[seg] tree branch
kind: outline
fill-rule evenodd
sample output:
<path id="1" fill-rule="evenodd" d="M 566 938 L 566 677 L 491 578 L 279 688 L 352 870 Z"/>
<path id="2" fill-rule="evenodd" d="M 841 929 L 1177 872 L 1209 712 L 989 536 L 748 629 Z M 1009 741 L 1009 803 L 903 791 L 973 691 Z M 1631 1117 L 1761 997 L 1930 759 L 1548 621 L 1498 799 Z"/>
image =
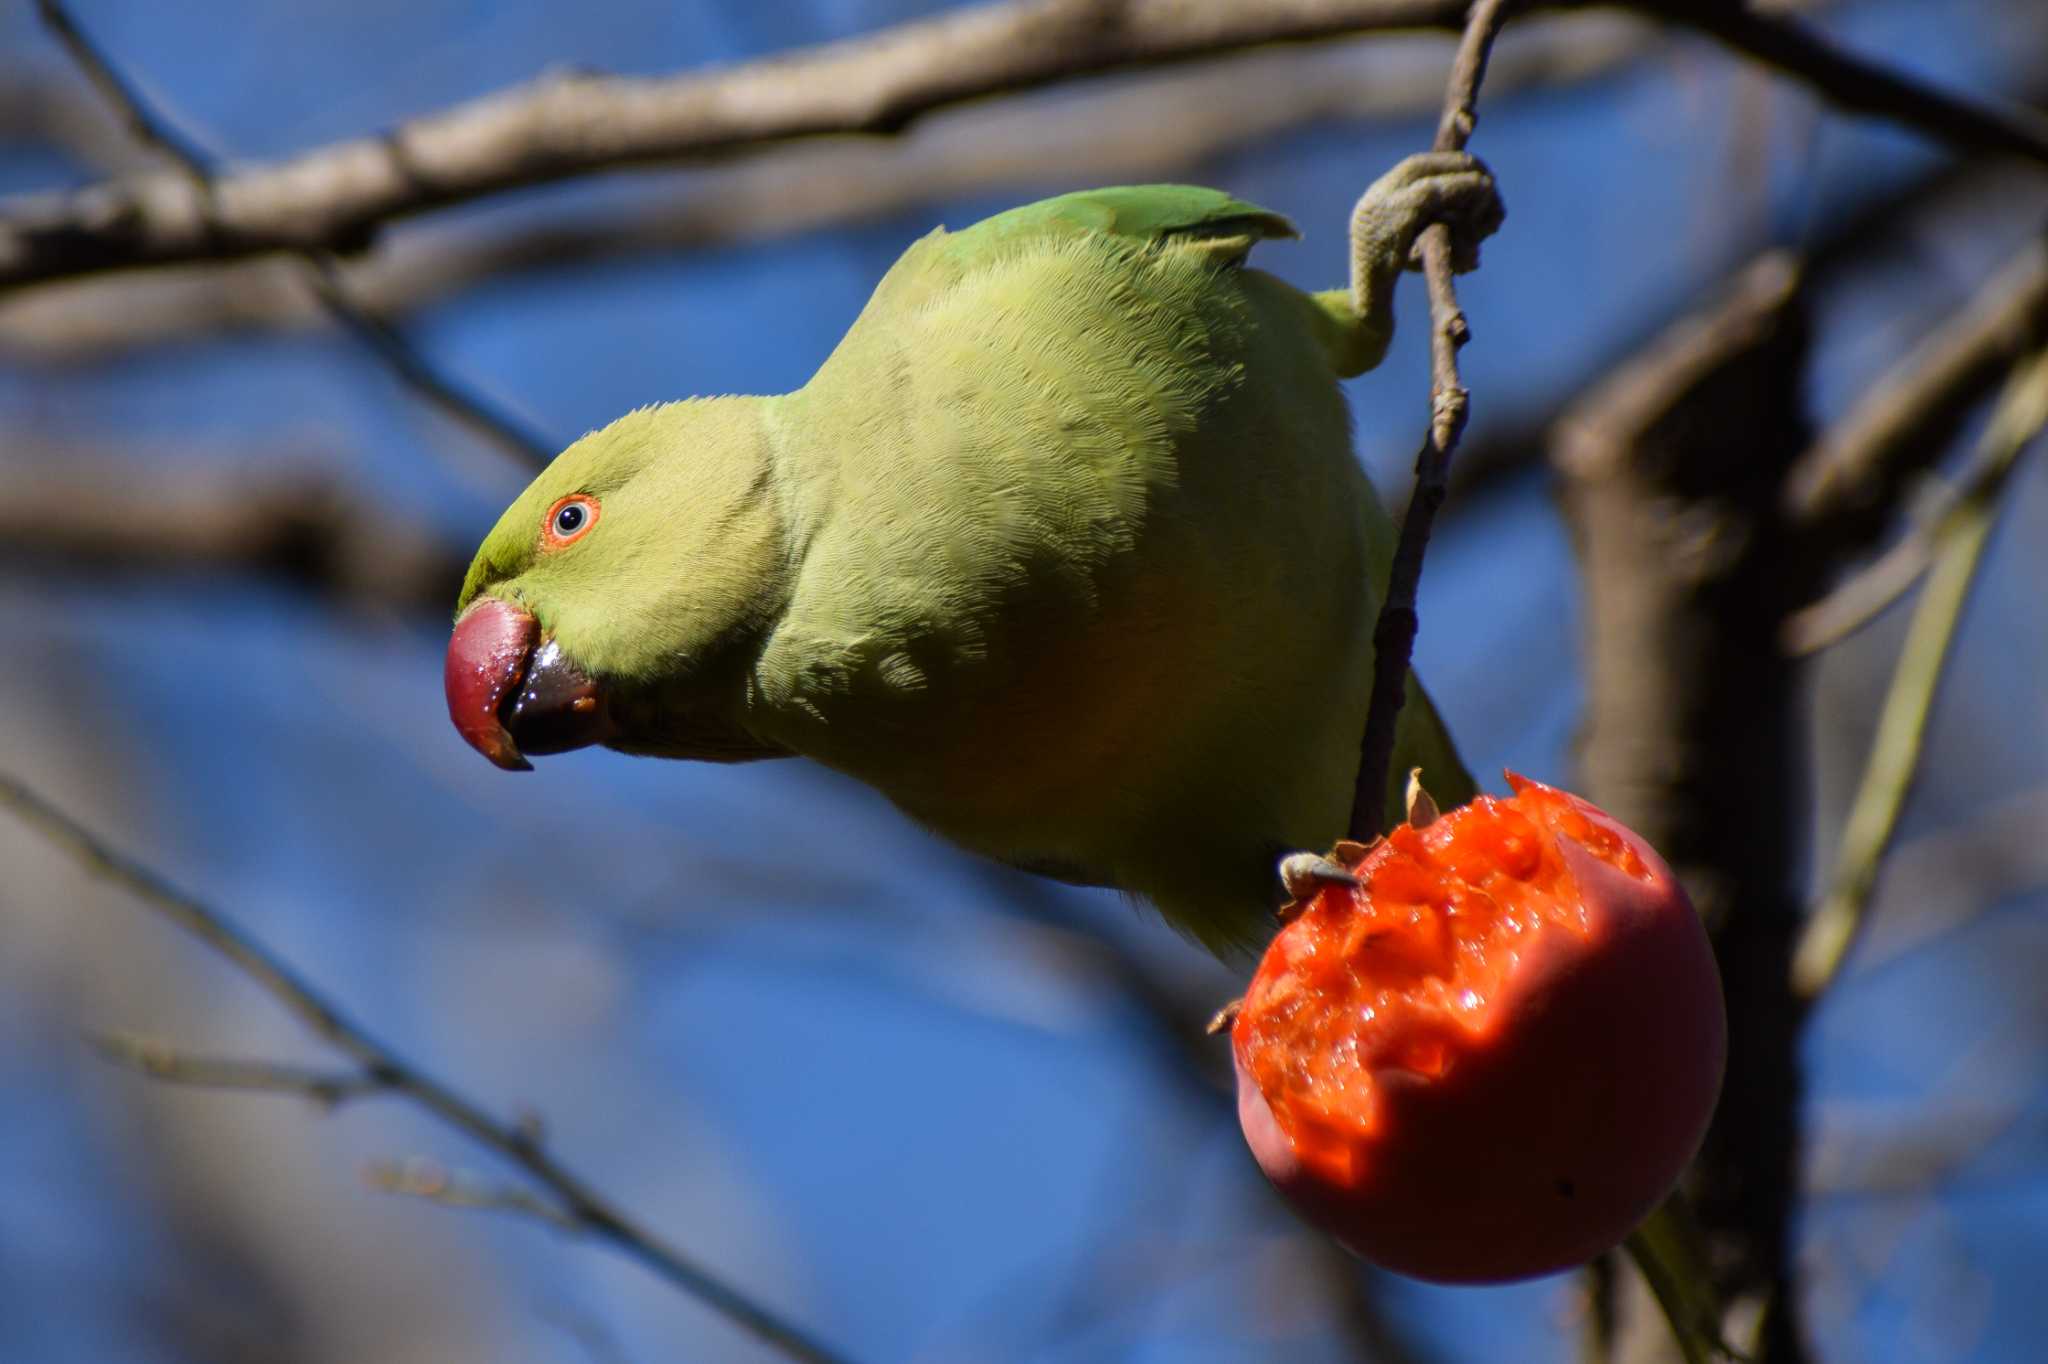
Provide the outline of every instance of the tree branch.
<path id="1" fill-rule="evenodd" d="M 113 881 L 234 965 L 322 1039 L 358 1064 L 361 1085 L 399 1095 L 519 1167 L 558 1199 L 564 1222 L 581 1233 L 610 1242 L 785 1356 L 811 1364 L 833 1364 L 842 1357 L 639 1226 L 543 1148 L 533 1121 L 503 1123 L 476 1104 L 423 1073 L 346 1016 L 286 964 L 212 908 L 183 893 L 147 867 L 122 855 L 13 777 L 0 772 L 0 803 L 93 874 Z"/>
<path id="2" fill-rule="evenodd" d="M 582 1231 L 575 1218 L 560 1207 L 516 1186 L 489 1183 L 422 1158 L 399 1161 L 380 1161 L 366 1168 L 365 1181 L 372 1187 L 386 1193 L 417 1198 L 451 1208 L 504 1211 L 533 1218 L 571 1235 Z"/>
<path id="3" fill-rule="evenodd" d="M 1918 769 L 1926 726 L 1960 618 L 1999 507 L 1998 496 L 2022 454 L 2048 423 L 2048 349 L 2030 356 L 2014 369 L 1981 444 L 1988 472 L 1942 520 L 1932 575 L 1912 620 L 1880 717 L 1869 759 L 1846 824 L 1843 841 L 1827 895 L 1808 922 L 1792 959 L 1793 988 L 1804 1001 L 1816 998 L 1836 976 L 1863 923 L 1884 855 Z"/>
<path id="4" fill-rule="evenodd" d="M 1188 175 L 1207 162 L 1317 121 L 1402 120 L 1438 114 L 1444 96 L 1441 70 L 1385 43 L 1355 41 L 1314 48 L 1262 49 L 1074 91 L 1065 98 L 963 106 L 921 122 L 899 139 L 827 140 L 769 149 L 721 167 L 670 173 L 638 204 L 610 205 L 602 215 L 400 234 L 367 259 L 346 266 L 351 294 L 362 307 L 388 320 L 439 305 L 466 291 L 522 273 L 706 251 L 861 221 L 1003 189 L 1144 181 Z M 73 363 L 144 345 L 186 342 L 201 333 L 317 324 L 324 316 L 292 272 L 267 259 L 219 268 L 102 277 L 96 284 L 17 293 L 0 312 L 0 349 L 28 360 Z M 1667 29 L 1632 15 L 1587 12 L 1518 25 L 1488 65 L 1488 93 L 1589 82 L 1670 47 Z"/>
<path id="5" fill-rule="evenodd" d="M 264 1061 L 197 1055 L 158 1038 L 118 1033 L 90 1036 L 89 1041 L 107 1061 L 160 1081 L 198 1087 L 281 1093 L 301 1096 L 324 1108 L 334 1108 L 347 1100 L 390 1091 L 389 1078 L 368 1070 L 319 1070 Z"/>
<path id="6" fill-rule="evenodd" d="M 446 614 L 470 553 L 421 521 L 396 517 L 391 509 L 351 490 L 333 459 L 320 460 L 327 468 L 303 469 L 308 459 L 260 444 L 242 456 L 193 458 L 180 447 L 116 459 L 85 446 L 14 441 L 9 447 L 10 473 L 0 488 L 0 564 L 14 571 L 59 568 L 94 573 L 262 574 L 353 603 Z"/>
<path id="7" fill-rule="evenodd" d="M 316 249 L 299 250 L 309 288 L 324 310 L 378 355 L 407 385 L 463 424 L 533 468 L 544 467 L 558 449 L 494 404 L 443 373 L 396 328 L 356 303 L 331 253 Z M 36 0 L 39 15 L 73 60 L 139 141 L 170 159 L 191 187 L 200 226 L 209 238 L 218 234 L 223 208 L 223 195 L 208 156 L 194 143 L 176 132 L 81 29 L 59 0 Z"/>
<path id="8" fill-rule="evenodd" d="M 1431 420 L 1417 462 L 1417 482 L 1402 521 L 1386 592 L 1374 628 L 1374 675 L 1348 827 L 1349 837 L 1366 842 L 1382 832 L 1397 717 L 1405 698 L 1413 643 L 1417 632 L 1416 596 L 1431 528 L 1447 492 L 1450 462 L 1467 419 L 1469 396 L 1458 373 L 1457 352 L 1469 338 L 1469 327 L 1454 295 L 1450 230 L 1439 223 L 1425 230 L 1419 241 L 1431 306 Z M 1454 59 L 1433 149 L 1440 152 L 1463 150 L 1476 123 L 1476 102 L 1491 48 L 1515 0 L 1474 0 Z"/>
<path id="9" fill-rule="evenodd" d="M 1840 110 L 1907 123 L 1921 132 L 1960 149 L 2014 156 L 2048 166 L 2048 116 L 2024 106 L 1970 100 L 1836 47 L 1799 21 L 1762 12 L 1753 0 L 1627 0 L 1635 9 L 1697 30 L 1796 79 Z"/>
<path id="10" fill-rule="evenodd" d="M 506 190 L 632 165 L 700 160 L 800 138 L 839 134 L 894 134 L 934 109 L 1103 72 L 1182 61 L 1251 46 L 1375 30 L 1462 27 L 1467 6 L 1458 0 L 1115 0 L 1009 0 L 719 71 L 648 79 L 559 74 L 401 124 L 383 136 L 349 141 L 215 179 L 210 197 L 179 175 L 145 176 L 0 204 L 0 289 L 103 270 L 233 258 L 279 250 L 349 253 L 369 245 L 381 227 L 396 219 Z M 1972 149 L 2012 152 L 2048 165 L 2048 133 L 2039 114 L 1966 101 L 1842 52 L 1783 19 L 1754 14 L 1731 0 L 1635 0 L 1635 9 L 1709 34 L 1812 85 L 1847 108 L 1895 118 Z M 1539 0 L 1542 8 L 1578 8 L 1587 0 Z"/>
<path id="11" fill-rule="evenodd" d="M 1976 404 L 2029 348 L 2048 338 L 2048 240 L 2037 236 L 1964 307 L 1869 386 L 1861 400 L 1799 459 L 1786 484 L 1786 513 L 1807 533 L 1847 548 L 1874 538 L 1888 520 L 1903 486 L 1938 459 Z"/>
<path id="12" fill-rule="evenodd" d="M 1686 1186 L 1706 1235 L 1728 1335 L 1745 1343 L 1762 1303 L 1765 1337 L 1757 1354 L 1778 1364 L 1803 1358 L 1789 1227 L 1797 1189 L 1800 1085 L 1797 1009 L 1785 970 L 1799 907 L 1800 836 L 1806 822 L 1798 665 L 1777 647 L 1777 622 L 1807 594 L 1811 549 L 1781 523 L 1782 476 L 1808 439 L 1801 405 L 1807 335 L 1801 275 L 1788 258 L 1773 254 L 1746 269 L 1719 303 L 1669 329 L 1580 402 L 1557 426 L 1552 455 L 1583 581 L 1588 699 L 1578 766 L 1588 795 L 1659 848 L 1679 876 L 1713 936 L 1730 1007 L 1727 1093 Z M 1660 1323 L 1631 1299 L 1621 1338 L 1665 1356 Z"/>

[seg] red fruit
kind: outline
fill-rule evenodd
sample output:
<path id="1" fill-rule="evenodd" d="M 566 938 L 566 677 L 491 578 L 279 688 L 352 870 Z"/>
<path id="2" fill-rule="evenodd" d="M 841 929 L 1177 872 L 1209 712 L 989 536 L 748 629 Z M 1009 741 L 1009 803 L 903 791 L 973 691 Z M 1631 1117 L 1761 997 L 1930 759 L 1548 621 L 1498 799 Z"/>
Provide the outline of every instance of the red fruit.
<path id="1" fill-rule="evenodd" d="M 1407 1275 L 1444 1282 L 1495 1282 L 1540 1275 L 1582 1263 L 1617 1244 L 1668 1192 L 1699 1145 L 1721 1087 L 1726 1026 L 1718 973 L 1703 928 L 1669 868 L 1642 839 L 1581 798 L 1509 774 L 1513 799 L 1483 796 L 1421 828 L 1400 826 L 1355 868 L 1360 887 L 1328 886 L 1272 941 L 1233 1026 L 1241 1125 L 1262 1169 L 1310 1220 L 1364 1258 Z"/>

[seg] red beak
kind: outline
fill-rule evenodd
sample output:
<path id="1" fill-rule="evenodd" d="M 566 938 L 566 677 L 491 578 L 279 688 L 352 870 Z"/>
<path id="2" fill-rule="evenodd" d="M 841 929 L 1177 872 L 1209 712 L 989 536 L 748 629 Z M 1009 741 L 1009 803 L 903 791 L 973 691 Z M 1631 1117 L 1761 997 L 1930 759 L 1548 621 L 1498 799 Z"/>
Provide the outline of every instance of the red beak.
<path id="1" fill-rule="evenodd" d="M 532 769 L 500 718 L 500 710 L 516 693 L 539 633 L 535 618 L 498 598 L 480 597 L 457 619 L 445 663 L 445 687 L 451 719 L 464 740 L 500 768 L 517 771 Z"/>
<path id="2" fill-rule="evenodd" d="M 456 623 L 446 659 L 445 684 L 451 719 L 465 740 L 496 765 L 507 770 L 531 770 L 525 754 L 552 754 L 604 742 L 615 733 L 603 688 L 566 655 L 554 640 L 543 640 L 535 617 L 500 598 L 482 597 L 470 606 Z"/>

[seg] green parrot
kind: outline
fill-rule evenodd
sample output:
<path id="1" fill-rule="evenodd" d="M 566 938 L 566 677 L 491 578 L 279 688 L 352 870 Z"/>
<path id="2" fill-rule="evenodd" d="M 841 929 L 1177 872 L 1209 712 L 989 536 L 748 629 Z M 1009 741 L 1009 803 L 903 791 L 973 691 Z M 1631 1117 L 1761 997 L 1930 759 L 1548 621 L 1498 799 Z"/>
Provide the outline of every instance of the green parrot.
<path id="1" fill-rule="evenodd" d="M 1462 270 L 1503 216 L 1490 173 L 1465 153 L 1430 153 L 1405 160 L 1368 190 L 1352 219 L 1352 286 L 1310 295 L 1246 264 L 1256 242 L 1297 235 L 1286 218 L 1211 189 L 1162 184 L 1073 193 L 1005 212 L 959 232 L 936 230 L 905 251 L 814 378 L 784 396 L 699 398 L 639 409 L 572 444 L 517 498 L 482 544 L 462 586 L 445 672 L 451 717 L 465 739 L 499 766 L 596 743 L 627 753 L 726 762 L 803 755 L 872 785 L 918 822 L 971 851 L 1065 881 L 1121 888 L 1219 952 L 1264 940 L 1278 896 L 1277 858 L 1344 835 L 1372 674 L 1372 633 L 1395 533 L 1354 456 L 1340 379 L 1378 364 L 1392 333 L 1391 293 L 1423 227 L 1446 223 Z M 1411 678 L 1394 768 L 1422 767 L 1448 806 L 1474 789 L 1434 711 Z"/>

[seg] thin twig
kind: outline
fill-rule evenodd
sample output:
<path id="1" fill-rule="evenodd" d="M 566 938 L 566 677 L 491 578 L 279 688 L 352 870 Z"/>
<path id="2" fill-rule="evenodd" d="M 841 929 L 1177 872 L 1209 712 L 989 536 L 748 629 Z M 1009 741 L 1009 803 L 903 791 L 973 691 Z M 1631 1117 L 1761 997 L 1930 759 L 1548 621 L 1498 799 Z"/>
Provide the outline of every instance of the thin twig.
<path id="1" fill-rule="evenodd" d="M 1447 491 L 1450 460 L 1466 422 L 1469 398 L 1457 369 L 1457 352 L 1471 335 L 1454 293 L 1449 229 L 1437 223 L 1419 238 L 1432 314 L 1431 422 L 1417 461 L 1417 481 L 1402 523 L 1385 596 L 1374 629 L 1374 675 L 1349 826 L 1350 837 L 1366 841 L 1382 831 L 1396 720 L 1405 696 L 1411 652 L 1418 627 L 1416 595 L 1431 527 Z M 1462 151 L 1476 123 L 1476 103 L 1490 50 L 1515 0 L 1475 0 L 1454 59 L 1434 144 L 1435 151 Z"/>
<path id="2" fill-rule="evenodd" d="M 1934 563 L 1944 542 L 1946 528 L 1958 510 L 1977 499 L 1995 495 L 2011 471 L 2009 452 L 1999 446 L 1981 447 L 1955 479 L 1939 481 L 1920 503 L 1907 530 L 1889 549 L 1839 584 L 1823 598 L 1786 618 L 1782 634 L 1788 651 L 1797 654 L 1817 652 L 1837 644 L 1863 628 L 1905 596 Z"/>
<path id="3" fill-rule="evenodd" d="M 1903 122 L 1933 138 L 1978 152 L 2021 157 L 2048 166 L 2048 116 L 2027 106 L 1968 99 L 1835 46 L 1803 22 L 1766 11 L 1756 0 L 1627 0 L 1632 9 L 1698 30 L 1796 79 L 1841 110 Z"/>
<path id="4" fill-rule="evenodd" d="M 444 374 L 395 326 L 361 306 L 354 298 L 331 252 L 309 248 L 298 250 L 311 291 L 326 312 L 385 362 L 406 384 L 449 415 L 535 469 L 546 466 L 557 448 L 503 409 Z M 81 28 L 59 0 L 36 0 L 39 16 L 91 84 L 105 98 L 139 142 L 165 155 L 194 187 L 202 223 L 210 233 L 221 212 L 221 199 L 215 166 L 202 148 L 176 131 Z"/>
<path id="5" fill-rule="evenodd" d="M 1839 543 L 1854 529 L 1873 536 L 1887 521 L 1901 486 L 1938 457 L 1982 397 L 1990 392 L 2021 358 L 2048 336 L 2048 239 L 2031 240 L 1962 307 L 1869 385 L 1857 402 L 1802 455 L 1786 482 L 1785 509 L 1803 533 Z"/>
<path id="6" fill-rule="evenodd" d="M 394 1162 L 375 1162 L 364 1171 L 365 1182 L 382 1192 L 421 1199 L 451 1208 L 503 1211 L 531 1218 L 571 1234 L 582 1231 L 575 1219 L 558 1206 L 516 1186 L 486 1182 L 429 1160 L 417 1158 Z"/>
<path id="7" fill-rule="evenodd" d="M 154 116 L 147 101 L 95 45 L 58 0 L 35 0 L 38 16 L 135 139 L 162 154 L 188 174 L 201 194 L 211 194 L 211 180 L 203 168 L 207 159 L 203 151 L 166 122 Z"/>
<path id="8" fill-rule="evenodd" d="M 503 1122 L 444 1084 L 429 1077 L 342 1013 L 278 958 L 212 908 L 183 893 L 146 866 L 124 856 L 12 776 L 0 772 L 0 803 L 90 871 L 119 885 L 235 965 L 326 1042 L 359 1063 L 364 1077 L 381 1089 L 401 1096 L 518 1166 L 559 1200 L 563 1217 L 579 1232 L 611 1243 L 789 1358 L 812 1364 L 834 1364 L 844 1358 L 636 1224 L 543 1148 L 536 1124 L 529 1119 Z"/>
<path id="9" fill-rule="evenodd" d="M 2015 368 L 1982 441 L 1985 458 L 1998 472 L 1973 488 L 1944 521 L 1938 554 L 1904 642 L 1898 666 L 1885 700 L 1863 779 L 1854 798 L 1828 892 L 1801 935 L 1792 963 L 1793 988 L 1800 997 L 1812 1001 L 1834 980 L 1864 922 L 1887 846 L 1916 776 L 1928 720 L 1959 621 L 1999 508 L 1998 496 L 2020 456 L 2048 424 L 2048 348 L 2031 355 Z"/>
<path id="10" fill-rule="evenodd" d="M 802 138 L 897 133 L 934 110 L 1112 71 L 1180 62 L 1244 48 L 1370 31 L 1460 27 L 1467 9 L 1462 0 L 1124 0 L 1014 0 L 988 4 L 726 69 L 650 78 L 554 75 L 400 124 L 387 134 L 328 145 L 283 162 L 240 170 L 216 183 L 218 213 L 202 218 L 185 186 L 162 176 L 103 183 L 75 193 L 27 197 L 0 206 L 0 288 L 112 269 L 177 262 L 216 261 L 278 250 L 358 251 L 394 220 L 505 191 L 636 165 L 701 161 Z M 1790 21 L 1723 0 L 1633 0 L 1626 8 L 1700 30 L 1777 67 L 1845 107 L 1900 121 L 1966 148 L 2009 152 L 2048 165 L 2048 117 L 2020 107 L 1966 100 L 1843 52 Z M 1532 8 L 1583 9 L 1591 0 L 1531 0 Z"/>
<path id="11" fill-rule="evenodd" d="M 198 1087 L 245 1090 L 299 1095 L 324 1108 L 333 1108 L 350 1099 L 388 1092 L 392 1087 L 387 1077 L 368 1069 L 321 1070 L 264 1061 L 198 1055 L 157 1038 L 117 1033 L 90 1036 L 88 1040 L 108 1061 L 164 1082 Z"/>
<path id="12" fill-rule="evenodd" d="M 1414 119 L 1441 109 L 1443 77 L 1390 44 L 1348 43 L 1321 48 L 1259 48 L 1176 70 L 1073 92 L 1060 100 L 966 106 L 932 118 L 898 139 L 838 139 L 772 149 L 693 173 L 686 185 L 664 180 L 631 203 L 490 227 L 472 223 L 393 235 L 368 259 L 350 262 L 349 283 L 357 303 L 388 321 L 444 305 L 458 295 L 513 274 L 704 252 L 895 215 L 924 213 L 932 206 L 1022 187 L 1184 178 L 1225 156 L 1312 122 Z M 17 355 L 68 363 L 207 333 L 255 327 L 303 327 L 326 316 L 289 274 L 248 265 L 121 279 L 9 300 L 0 315 L 0 360 Z M 1627 15 L 1586 12 L 1520 25 L 1488 64 L 1488 95 L 1586 83 L 1670 48 L 1669 30 Z M 0 126 L 25 127 L 37 94 L 0 82 Z M 81 147 L 76 156 L 105 163 L 105 150 Z M 121 290 L 119 306 L 108 307 L 109 286 Z M 1471 448 L 1459 463 L 1469 473 Z"/>
<path id="13" fill-rule="evenodd" d="M 1826 596 L 1786 617 L 1780 632 L 1786 653 L 1797 656 L 1818 653 L 1837 645 L 1862 630 L 1908 594 L 1933 562 L 1940 540 L 1941 515 L 1921 515 L 1898 542 L 1830 590 Z M 1954 489 L 1946 490 L 1940 500 L 1947 505 L 1956 499 Z"/>
<path id="14" fill-rule="evenodd" d="M 444 614 L 473 549 L 419 517 L 401 517 L 343 476 L 344 454 L 288 440 L 262 440 L 223 450 L 176 441 L 124 441 L 120 454 L 91 442 L 40 441 L 11 430 L 6 439 L 7 478 L 0 485 L 0 574 L 61 572 L 217 579 L 236 574 L 261 575 L 351 606 Z"/>

